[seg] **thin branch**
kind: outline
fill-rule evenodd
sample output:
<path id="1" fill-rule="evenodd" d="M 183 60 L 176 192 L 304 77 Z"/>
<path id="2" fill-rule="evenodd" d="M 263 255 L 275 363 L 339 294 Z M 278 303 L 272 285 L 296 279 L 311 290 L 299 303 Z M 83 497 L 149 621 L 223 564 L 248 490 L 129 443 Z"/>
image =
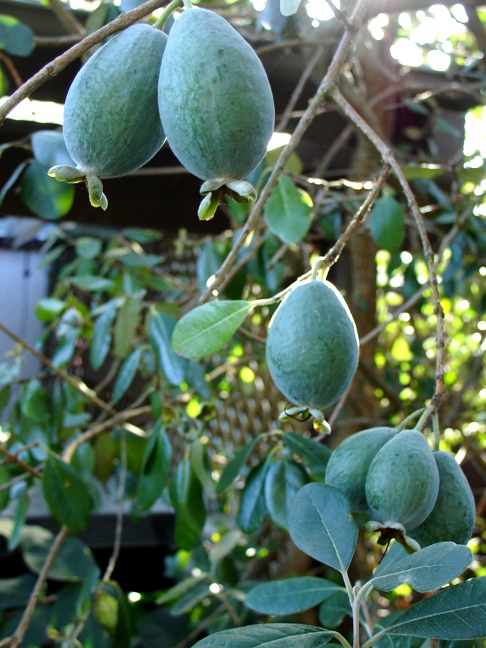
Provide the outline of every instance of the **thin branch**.
<path id="1" fill-rule="evenodd" d="M 65 449 L 62 456 L 65 463 L 70 463 L 75 452 L 83 444 L 99 435 L 108 429 L 121 425 L 130 419 L 151 412 L 151 406 L 144 406 L 139 408 L 120 412 L 111 418 L 89 429 L 85 432 L 71 441 L 71 442 Z"/>
<path id="2" fill-rule="evenodd" d="M 295 149 L 316 115 L 325 97 L 329 94 L 339 78 L 343 65 L 347 58 L 352 47 L 356 31 L 361 25 L 364 13 L 370 0 L 357 0 L 351 21 L 357 28 L 345 31 L 337 48 L 327 72 L 322 81 L 317 91 L 296 127 L 288 143 L 283 149 L 275 166 L 267 182 L 255 204 L 251 213 L 241 231 L 238 239 L 217 273 L 212 284 L 200 298 L 200 303 L 208 302 L 215 290 L 220 290 L 225 284 L 226 275 L 235 261 L 249 234 L 254 230 L 263 211 L 263 208 L 279 178 L 291 154 Z"/>
<path id="3" fill-rule="evenodd" d="M 342 111 L 371 142 L 379 153 L 384 164 L 388 165 L 398 180 L 418 229 L 426 262 L 429 272 L 429 283 L 431 288 L 434 311 L 437 317 L 436 364 L 436 380 L 435 391 L 431 399 L 436 412 L 439 407 L 445 391 L 444 374 L 445 352 L 444 315 L 440 300 L 435 258 L 426 230 L 424 221 L 417 202 L 408 182 L 405 177 L 398 162 L 390 148 L 349 103 L 343 96 L 338 89 L 334 89 L 333 98 Z"/>
<path id="4" fill-rule="evenodd" d="M 15 464 L 31 475 L 41 480 L 42 475 L 35 469 L 28 464 L 18 458 L 15 454 L 11 453 L 2 447 L 0 445 L 0 454 L 4 455 L 8 459 L 8 463 Z"/>
<path id="5" fill-rule="evenodd" d="M 51 568 L 60 550 L 63 543 L 68 535 L 69 531 L 67 527 L 63 526 L 54 540 L 47 557 L 39 574 L 33 590 L 18 626 L 15 632 L 7 643 L 1 642 L 0 646 L 8 646 L 11 648 L 18 648 L 22 641 L 38 602 L 41 593 Z"/>
<path id="6" fill-rule="evenodd" d="M 28 343 L 0 322 L 0 330 L 2 331 L 32 354 L 48 367 L 56 375 L 103 410 L 112 415 L 119 415 L 116 410 L 100 398 L 83 382 L 74 378 L 74 377 L 55 366 L 50 359 L 38 351 Z M 134 426 L 130 426 L 128 429 L 133 433 L 143 436 L 143 432 Z"/>
<path id="7" fill-rule="evenodd" d="M 49 63 L 27 81 L 0 106 L 0 126 L 2 125 L 6 117 L 11 110 L 45 83 L 57 75 L 89 49 L 111 35 L 133 24 L 142 18 L 150 14 L 156 9 L 168 4 L 168 0 L 149 0 L 149 1 L 130 11 L 122 14 L 111 22 L 91 34 Z"/>
<path id="8" fill-rule="evenodd" d="M 19 87 L 22 85 L 22 80 L 11 58 L 3 52 L 0 52 L 0 59 L 6 67 L 16 86 Z"/>

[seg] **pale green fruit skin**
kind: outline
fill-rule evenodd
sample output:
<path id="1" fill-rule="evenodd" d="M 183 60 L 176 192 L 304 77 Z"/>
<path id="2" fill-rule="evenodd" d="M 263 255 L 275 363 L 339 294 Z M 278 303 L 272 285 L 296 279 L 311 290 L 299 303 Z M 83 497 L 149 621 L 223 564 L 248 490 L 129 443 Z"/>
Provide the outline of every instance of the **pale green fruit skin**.
<path id="1" fill-rule="evenodd" d="M 467 544 L 471 537 L 475 525 L 476 509 L 474 497 L 469 484 L 461 468 L 455 459 L 453 454 L 445 451 L 435 451 L 433 455 L 438 468 L 440 481 L 437 499 L 432 511 L 426 519 L 410 533 L 411 537 L 419 543 L 422 548 L 439 542 L 450 541 L 460 544 Z"/>
<path id="2" fill-rule="evenodd" d="M 333 404 L 346 392 L 354 376 L 358 364 L 359 344 L 355 323 L 343 298 L 335 287 L 327 281 L 313 280 L 295 285 L 273 315 L 269 327 L 266 344 L 266 358 L 270 374 L 277 387 L 290 402 L 300 406 L 321 409 Z"/>
<path id="3" fill-rule="evenodd" d="M 91 174 L 101 178 L 111 178 L 125 175 L 141 167 L 159 151 L 165 140 L 158 110 L 157 85 L 159 72 L 167 37 L 163 32 L 145 24 L 135 24 L 113 37 L 90 58 L 77 74 L 68 92 L 65 102 L 63 132 L 67 150 L 79 169 L 85 174 Z"/>
<path id="4" fill-rule="evenodd" d="M 339 489 L 348 499 L 351 511 L 355 512 L 366 511 L 368 507 L 365 491 L 365 481 L 370 464 L 380 449 L 397 434 L 397 429 L 388 427 L 377 427 L 364 430 L 354 434 L 342 441 L 332 453 L 326 468 L 325 483 Z"/>
<path id="5" fill-rule="evenodd" d="M 275 116 L 272 92 L 263 65 L 251 47 L 224 18 L 206 9 L 192 8 L 184 11 L 171 28 L 160 72 L 159 87 L 159 105 L 162 122 L 171 150 L 189 172 L 203 180 L 223 179 L 228 181 L 245 179 L 258 165 L 266 153 L 267 145 L 273 133 Z"/>
<path id="6" fill-rule="evenodd" d="M 439 488 L 439 474 L 436 462 L 426 438 L 417 430 L 406 430 L 399 433 L 380 449 L 371 463 L 365 480 L 365 492 L 372 519 L 386 526 L 396 523 L 402 524 L 407 532 L 413 529 L 423 522 L 431 512 L 435 504 Z"/>

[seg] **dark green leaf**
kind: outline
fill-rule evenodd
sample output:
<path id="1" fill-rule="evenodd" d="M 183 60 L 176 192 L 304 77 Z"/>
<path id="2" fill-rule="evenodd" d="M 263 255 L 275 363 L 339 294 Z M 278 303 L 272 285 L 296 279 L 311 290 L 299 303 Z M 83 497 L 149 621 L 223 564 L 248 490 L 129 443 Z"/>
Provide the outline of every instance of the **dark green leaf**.
<path id="1" fill-rule="evenodd" d="M 401 170 L 407 180 L 427 180 L 442 175 L 447 172 L 447 168 L 436 164 L 427 164 L 414 165 L 406 165 L 401 167 Z"/>
<path id="2" fill-rule="evenodd" d="M 130 386 L 134 378 L 139 366 L 143 348 L 139 345 L 124 361 L 119 371 L 113 390 L 112 403 L 115 404 L 122 398 Z"/>
<path id="3" fill-rule="evenodd" d="M 169 438 L 159 422 L 155 427 L 149 440 L 145 448 L 138 485 L 138 502 L 139 508 L 143 511 L 148 510 L 161 495 L 164 487 L 168 478 L 172 453 L 172 449 Z"/>
<path id="4" fill-rule="evenodd" d="M 84 259 L 96 259 L 100 254 L 102 250 L 102 243 L 101 239 L 87 236 L 82 236 L 76 239 L 75 246 L 77 256 Z"/>
<path id="5" fill-rule="evenodd" d="M 158 605 L 164 605 L 173 601 L 183 596 L 192 589 L 202 580 L 206 578 L 205 574 L 202 573 L 195 576 L 191 576 L 181 581 L 158 596 L 155 602 Z"/>
<path id="6" fill-rule="evenodd" d="M 24 487 L 24 490 L 19 493 L 17 497 L 17 504 L 14 517 L 13 526 L 8 541 L 8 545 L 9 551 L 14 551 L 17 547 L 21 539 L 30 503 L 30 497 L 28 489 Z"/>
<path id="7" fill-rule="evenodd" d="M 312 439 L 307 438 L 300 434 L 293 432 L 282 434 L 284 442 L 291 452 L 299 455 L 305 460 L 305 464 L 313 477 L 319 481 L 324 481 L 326 467 L 332 452 L 327 446 Z"/>
<path id="8" fill-rule="evenodd" d="M 102 366 L 110 350 L 112 338 L 111 330 L 117 310 L 116 302 L 110 301 L 96 320 L 93 329 L 93 335 L 90 347 L 90 360 L 92 367 L 96 370 Z"/>
<path id="9" fill-rule="evenodd" d="M 59 182 L 53 178 L 47 175 L 48 168 L 40 164 L 37 160 L 33 160 L 26 169 L 22 177 L 21 186 L 21 193 L 22 199 L 29 209 L 37 216 L 50 220 L 56 220 L 65 215 L 70 211 L 74 200 L 74 187 L 68 183 Z"/>
<path id="10" fill-rule="evenodd" d="M 171 609 L 171 613 L 174 617 L 190 611 L 205 598 L 211 595 L 210 589 L 211 579 L 205 578 L 194 584 L 194 587 L 187 591 L 177 602 Z"/>
<path id="11" fill-rule="evenodd" d="M 230 486 L 240 473 L 252 451 L 255 446 L 262 437 L 261 434 L 253 438 L 249 444 L 238 450 L 232 460 L 227 465 L 224 470 L 216 487 L 216 492 L 220 493 Z"/>
<path id="12" fill-rule="evenodd" d="M 132 346 L 140 319 L 140 312 L 142 305 L 140 299 L 127 299 L 120 308 L 116 319 L 114 339 L 114 355 L 119 358 L 125 358 L 128 354 Z"/>
<path id="13" fill-rule="evenodd" d="M 339 590 L 334 593 L 325 601 L 321 605 L 319 609 L 319 619 L 324 628 L 338 628 L 345 616 L 351 616 L 352 612 L 347 591 Z"/>
<path id="14" fill-rule="evenodd" d="M 391 591 L 403 583 L 407 583 L 418 592 L 427 592 L 437 589 L 456 578 L 468 567 L 472 560 L 471 550 L 466 546 L 456 544 L 452 542 L 441 542 L 424 548 L 381 570 L 369 583 L 379 590 Z"/>
<path id="15" fill-rule="evenodd" d="M 400 250 L 405 237 L 405 220 L 403 210 L 401 206 L 390 194 L 387 193 L 375 202 L 369 216 L 370 227 L 372 237 L 380 248 L 392 252 Z"/>
<path id="16" fill-rule="evenodd" d="M 313 205 L 310 196 L 302 190 L 297 188 L 289 177 L 281 175 L 264 208 L 264 218 L 270 230 L 286 244 L 296 243 L 303 239 L 309 230 L 311 224 L 312 210 Z"/>
<path id="17" fill-rule="evenodd" d="M 16 56 L 29 56 L 33 51 L 35 47 L 34 36 L 33 31 L 26 25 L 13 16 L 0 14 L 0 50 L 4 50 L 9 54 Z"/>
<path id="18" fill-rule="evenodd" d="M 86 576 L 96 565 L 93 555 L 85 543 L 77 537 L 68 536 L 64 541 L 58 554 L 49 572 L 49 579 L 67 582 L 75 582 L 82 581 Z M 37 574 L 41 571 L 51 548 L 54 539 L 52 533 L 41 527 L 35 526 L 25 526 L 19 544 L 23 559 L 30 570 Z"/>
<path id="19" fill-rule="evenodd" d="M 138 628 L 142 642 L 143 648 L 174 648 L 179 644 L 185 640 L 189 633 L 188 627 L 188 621 L 186 617 L 172 617 L 168 609 L 164 608 L 159 608 L 143 617 L 138 622 Z"/>
<path id="20" fill-rule="evenodd" d="M 197 478 L 188 458 L 183 458 L 177 467 L 169 488 L 171 500 L 174 507 L 176 516 L 175 527 L 175 541 L 179 548 L 189 550 L 193 547 L 200 538 L 206 519 L 206 512 L 201 484 Z"/>
<path id="21" fill-rule="evenodd" d="M 42 491 L 46 502 L 52 515 L 58 524 L 67 526 L 73 532 L 80 531 L 86 528 L 89 524 L 92 505 L 91 497 L 87 486 L 82 480 L 77 472 L 69 465 L 54 455 L 49 454 L 44 468 L 42 479 Z"/>
<path id="22" fill-rule="evenodd" d="M 149 330 L 149 337 L 157 359 L 160 368 L 171 385 L 178 386 L 184 379 L 187 368 L 187 361 L 176 355 L 171 346 L 171 340 L 176 324 L 176 320 L 169 316 L 155 311 L 152 315 Z"/>
<path id="23" fill-rule="evenodd" d="M 337 633 L 312 626 L 289 623 L 270 623 L 261 625 L 246 626 L 215 633 L 194 644 L 193 648 L 267 648 L 313 648 L 319 648 L 326 645 Z"/>
<path id="24" fill-rule="evenodd" d="M 159 231 L 149 229 L 127 228 L 122 229 L 122 234 L 127 238 L 142 244 L 160 241 L 162 237 L 162 233 Z"/>
<path id="25" fill-rule="evenodd" d="M 198 359 L 216 352 L 226 344 L 240 326 L 253 307 L 252 302 L 240 300 L 216 302 L 206 303 L 194 309 L 177 322 L 172 338 L 172 347 L 176 353 L 186 358 L 193 359 Z"/>
<path id="26" fill-rule="evenodd" d="M 263 461 L 251 470 L 246 480 L 245 486 L 241 494 L 238 512 L 236 522 L 240 529 L 247 534 L 251 534 L 259 528 L 264 519 L 267 514 L 264 491 L 266 470 L 268 469 L 268 461 Z"/>
<path id="27" fill-rule="evenodd" d="M 410 635 L 425 638 L 457 640 L 479 638 L 486 636 L 486 576 L 476 578 L 444 589 L 412 606 L 395 619 L 392 625 L 378 632 L 376 636 L 392 635 L 405 636 Z"/>
<path id="28" fill-rule="evenodd" d="M 117 258 L 121 263 L 127 267 L 137 268 L 138 267 L 153 267 L 159 265 L 163 259 L 159 255 L 151 254 L 127 254 L 117 257 Z"/>
<path id="29" fill-rule="evenodd" d="M 21 401 L 21 410 L 24 416 L 41 423 L 48 419 L 50 414 L 47 408 L 47 395 L 44 387 L 39 379 L 33 378 L 35 379 L 30 380 L 25 387 Z"/>
<path id="30" fill-rule="evenodd" d="M 32 593 L 32 590 L 37 580 L 33 574 L 26 573 L 22 575 L 14 578 L 4 578 L 0 579 L 0 609 L 18 608 L 23 607 L 27 604 Z"/>
<path id="31" fill-rule="evenodd" d="M 294 614 L 307 610 L 323 602 L 337 592 L 343 590 L 338 585 L 326 579 L 314 577 L 296 577 L 282 580 L 278 580 L 260 584 L 250 590 L 245 599 L 245 604 L 252 609 L 260 613 L 280 616 Z"/>
<path id="32" fill-rule="evenodd" d="M 271 519 L 278 527 L 287 530 L 287 521 L 288 511 L 293 501 L 298 490 L 309 481 L 307 474 L 302 466 L 291 460 L 283 459 L 272 463 L 269 468 L 265 478 L 265 500 L 267 509 Z"/>
<path id="33" fill-rule="evenodd" d="M 2 204 L 8 192 L 14 185 L 17 180 L 20 176 L 26 166 L 27 166 L 28 162 L 22 162 L 14 171 L 9 178 L 0 191 L 0 205 Z"/>
<path id="34" fill-rule="evenodd" d="M 358 528 L 351 516 L 347 499 L 338 489 L 319 483 L 311 483 L 300 489 L 289 512 L 288 522 L 290 535 L 295 544 L 305 553 L 317 560 L 336 569 L 342 573 L 346 572 L 355 550 Z"/>

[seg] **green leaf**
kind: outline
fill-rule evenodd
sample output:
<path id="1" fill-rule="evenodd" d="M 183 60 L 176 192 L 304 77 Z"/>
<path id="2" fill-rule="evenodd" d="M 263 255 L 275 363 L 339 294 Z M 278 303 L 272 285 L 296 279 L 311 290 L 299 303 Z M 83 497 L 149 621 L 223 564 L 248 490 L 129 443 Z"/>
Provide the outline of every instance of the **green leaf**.
<path id="1" fill-rule="evenodd" d="M 343 573 L 347 570 L 355 550 L 358 528 L 351 516 L 347 499 L 338 489 L 319 483 L 311 483 L 300 489 L 289 512 L 288 522 L 290 535 L 294 543 L 305 553 L 311 557 Z"/>
<path id="2" fill-rule="evenodd" d="M 262 614 L 277 615 L 281 616 L 299 613 L 309 609 L 321 603 L 343 588 L 330 581 L 322 578 L 312 577 L 294 577 L 260 584 L 250 590 L 245 599 L 245 605 Z"/>
<path id="3" fill-rule="evenodd" d="M 79 475 L 72 467 L 53 454 L 48 454 L 42 477 L 42 491 L 46 502 L 53 517 L 60 526 L 66 525 L 73 532 L 82 531 L 89 525 L 92 503 L 88 488 Z"/>
<path id="4" fill-rule="evenodd" d="M 66 303 L 61 300 L 53 298 L 43 298 L 36 303 L 35 310 L 36 317 L 42 322 L 50 322 L 62 313 L 66 307 Z"/>
<path id="5" fill-rule="evenodd" d="M 26 25 L 13 16 L 0 14 L 0 50 L 4 50 L 9 54 L 16 56 L 29 56 L 35 48 L 34 35 L 33 31 Z"/>
<path id="6" fill-rule="evenodd" d="M 125 359 L 119 371 L 113 390 L 112 403 L 115 404 L 122 398 L 130 386 L 134 378 L 139 366 L 143 348 L 139 346 Z"/>
<path id="7" fill-rule="evenodd" d="M 380 248 L 393 252 L 400 250 L 405 237 L 405 220 L 402 206 L 389 194 L 387 193 L 375 202 L 369 216 L 371 235 Z"/>
<path id="8" fill-rule="evenodd" d="M 195 576 L 191 576 L 184 579 L 158 596 L 155 602 L 156 605 L 164 605 L 173 601 L 183 596 L 197 585 L 196 584 L 208 577 L 203 572 Z"/>
<path id="9" fill-rule="evenodd" d="M 401 171 L 407 180 L 427 180 L 442 175 L 447 172 L 447 168 L 436 164 L 427 164 L 414 165 L 405 165 L 401 167 Z"/>
<path id="10" fill-rule="evenodd" d="M 92 292 L 105 291 L 109 291 L 113 289 L 115 285 L 113 281 L 96 275 L 84 275 L 80 276 L 73 276 L 70 280 L 73 285 L 80 289 Z"/>
<path id="11" fill-rule="evenodd" d="M 96 568 L 96 563 L 93 555 L 87 545 L 77 537 L 68 536 L 64 541 L 58 554 L 49 572 L 49 579 L 66 582 L 76 582 L 83 581 L 87 574 Z M 54 539 L 52 533 L 41 527 L 31 525 L 24 527 L 19 545 L 23 560 L 31 571 L 36 574 L 40 573 L 51 548 Z"/>
<path id="12" fill-rule="evenodd" d="M 122 255 L 117 258 L 121 263 L 127 267 L 135 268 L 152 267 L 159 265 L 162 261 L 162 257 L 158 255 L 152 254 L 128 254 Z"/>
<path id="13" fill-rule="evenodd" d="M 291 460 L 283 459 L 272 463 L 269 468 L 266 475 L 264 489 L 266 506 L 271 519 L 279 527 L 288 531 L 287 522 L 288 511 L 293 501 L 298 490 L 309 481 L 307 474 L 302 466 Z"/>
<path id="14" fill-rule="evenodd" d="M 286 244 L 296 243 L 302 240 L 308 232 L 311 224 L 313 203 L 309 195 L 304 191 L 297 188 L 289 177 L 281 175 L 264 208 L 264 218 L 271 232 L 280 238 Z"/>
<path id="15" fill-rule="evenodd" d="M 328 628 L 335 628 L 339 627 L 346 616 L 352 616 L 352 612 L 347 592 L 342 590 L 338 590 L 324 602 L 321 605 L 319 609 L 319 620 L 322 626 Z"/>
<path id="16" fill-rule="evenodd" d="M 291 452 L 299 455 L 305 460 L 305 464 L 314 479 L 320 481 L 324 481 L 326 467 L 332 452 L 327 446 L 312 439 L 307 438 L 294 432 L 284 433 L 282 437 L 286 445 Z"/>
<path id="17" fill-rule="evenodd" d="M 75 240 L 75 248 L 77 256 L 84 259 L 96 259 L 100 254 L 102 250 L 102 243 L 101 239 L 87 236 L 82 236 Z"/>
<path id="18" fill-rule="evenodd" d="M 35 585 L 36 579 L 34 574 L 26 573 L 22 575 L 14 578 L 4 578 L 0 579 L 0 609 L 23 608 L 27 603 L 32 593 L 32 590 Z"/>
<path id="19" fill-rule="evenodd" d="M 169 487 L 170 497 L 175 510 L 176 517 L 174 538 L 177 545 L 180 549 L 190 550 L 199 541 L 206 519 L 206 512 L 201 484 L 197 478 L 188 458 L 183 458 L 177 467 Z"/>
<path id="20" fill-rule="evenodd" d="M 8 540 L 8 547 L 9 551 L 14 551 L 17 547 L 21 539 L 30 503 L 30 497 L 28 489 L 26 488 L 17 496 L 18 502 L 15 511 L 12 530 Z"/>
<path id="21" fill-rule="evenodd" d="M 254 533 L 261 525 L 267 513 L 264 491 L 266 472 L 268 468 L 268 461 L 262 461 L 250 471 L 241 495 L 236 521 L 239 528 L 244 532 L 248 534 Z"/>
<path id="22" fill-rule="evenodd" d="M 34 156 L 39 163 L 45 167 L 49 168 L 56 165 L 63 165 L 76 166 L 69 154 L 67 150 L 62 132 L 55 130 L 40 130 L 32 134 L 31 139 L 31 143 Z"/>
<path id="23" fill-rule="evenodd" d="M 119 310 L 116 320 L 114 338 L 114 355 L 119 358 L 125 358 L 130 351 L 140 319 L 140 312 L 142 305 L 140 299 L 127 299 L 122 305 Z"/>
<path id="24" fill-rule="evenodd" d="M 56 220 L 67 214 L 70 210 L 74 201 L 74 187 L 66 183 L 62 183 L 47 175 L 48 168 L 40 164 L 37 160 L 33 160 L 27 167 L 22 177 L 21 184 L 21 196 L 23 201 L 32 212 L 37 216 L 50 220 Z"/>
<path id="25" fill-rule="evenodd" d="M 192 648 L 267 648 L 314 648 L 320 648 L 328 643 L 338 633 L 307 625 L 288 623 L 270 623 L 267 624 L 248 626 L 226 630 L 212 634 L 194 644 Z"/>
<path id="26" fill-rule="evenodd" d="M 15 183 L 22 173 L 26 166 L 27 166 L 28 162 L 22 162 L 13 172 L 9 178 L 0 191 L 0 204 L 1 206 L 9 190 L 13 187 Z"/>
<path id="27" fill-rule="evenodd" d="M 380 590 L 391 591 L 403 583 L 407 583 L 418 592 L 428 592 L 439 588 L 461 574 L 470 564 L 472 560 L 471 550 L 466 545 L 458 545 L 452 542 L 441 542 L 424 548 L 385 568 L 369 581 L 369 584 Z"/>
<path id="28" fill-rule="evenodd" d="M 24 389 L 20 405 L 21 405 L 21 412 L 27 417 L 33 420 L 41 423 L 45 421 L 49 418 L 49 413 L 47 407 L 47 395 L 44 387 L 39 379 L 34 378 L 27 383 Z"/>
<path id="29" fill-rule="evenodd" d="M 204 599 L 211 595 L 210 589 L 211 579 L 205 578 L 194 585 L 194 587 L 187 591 L 171 609 L 171 614 L 177 616 L 190 611 L 199 603 Z"/>
<path id="30" fill-rule="evenodd" d="M 412 606 L 396 618 L 390 626 L 377 633 L 375 637 L 388 635 L 397 636 L 405 636 L 410 635 L 425 638 L 459 640 L 481 638 L 486 635 L 486 577 L 477 577 L 454 586 L 448 587 Z M 367 641 L 362 648 L 367 648 Z"/>
<path id="31" fill-rule="evenodd" d="M 143 457 L 141 470 L 138 483 L 138 503 L 140 510 L 145 511 L 149 509 L 161 495 L 168 478 L 172 454 L 172 449 L 169 438 L 159 422 L 157 423 L 153 430 L 145 449 Z"/>
<path id="32" fill-rule="evenodd" d="M 213 354 L 225 345 L 240 326 L 253 307 L 253 303 L 245 300 L 235 300 L 233 301 L 217 301 L 208 303 L 198 307 L 187 314 L 177 323 L 172 336 L 172 347 L 176 353 L 186 358 L 197 359 Z"/>
<path id="33" fill-rule="evenodd" d="M 95 321 L 93 329 L 93 335 L 89 351 L 90 357 L 90 362 L 94 370 L 99 369 L 103 364 L 110 350 L 112 338 L 111 330 L 117 310 L 117 306 L 115 301 L 110 301 Z"/>
<path id="34" fill-rule="evenodd" d="M 176 324 L 176 319 L 158 312 L 154 312 L 151 318 L 149 330 L 149 337 L 157 359 L 160 368 L 171 385 L 178 386 L 184 380 L 187 368 L 187 361 L 177 356 L 174 352 L 171 346 L 171 340 Z"/>
<path id="35" fill-rule="evenodd" d="M 262 437 L 262 433 L 253 438 L 251 442 L 236 452 L 234 457 L 227 465 L 224 470 L 216 487 L 216 493 L 220 493 L 230 486 L 240 473 L 253 449 Z"/>

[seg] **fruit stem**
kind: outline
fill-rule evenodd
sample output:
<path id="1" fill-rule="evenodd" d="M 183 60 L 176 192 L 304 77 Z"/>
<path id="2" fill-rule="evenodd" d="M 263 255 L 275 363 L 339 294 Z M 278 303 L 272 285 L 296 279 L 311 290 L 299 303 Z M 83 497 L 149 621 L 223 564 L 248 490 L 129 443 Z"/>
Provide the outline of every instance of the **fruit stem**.
<path id="1" fill-rule="evenodd" d="M 398 425 L 396 427 L 397 431 L 400 432 L 405 429 L 407 425 L 413 421 L 425 412 L 425 408 L 421 408 L 408 416 Z"/>
<path id="2" fill-rule="evenodd" d="M 153 26 L 158 29 L 163 31 L 163 30 L 168 19 L 174 10 L 180 6 L 181 2 L 180 0 L 172 0 L 166 7 Z"/>
<path id="3" fill-rule="evenodd" d="M 325 257 L 319 257 L 315 263 L 312 269 L 312 280 L 318 279 L 318 273 L 321 273 L 319 278 L 321 281 L 325 281 L 327 277 L 329 271 L 330 265 L 324 265 L 325 261 Z"/>

